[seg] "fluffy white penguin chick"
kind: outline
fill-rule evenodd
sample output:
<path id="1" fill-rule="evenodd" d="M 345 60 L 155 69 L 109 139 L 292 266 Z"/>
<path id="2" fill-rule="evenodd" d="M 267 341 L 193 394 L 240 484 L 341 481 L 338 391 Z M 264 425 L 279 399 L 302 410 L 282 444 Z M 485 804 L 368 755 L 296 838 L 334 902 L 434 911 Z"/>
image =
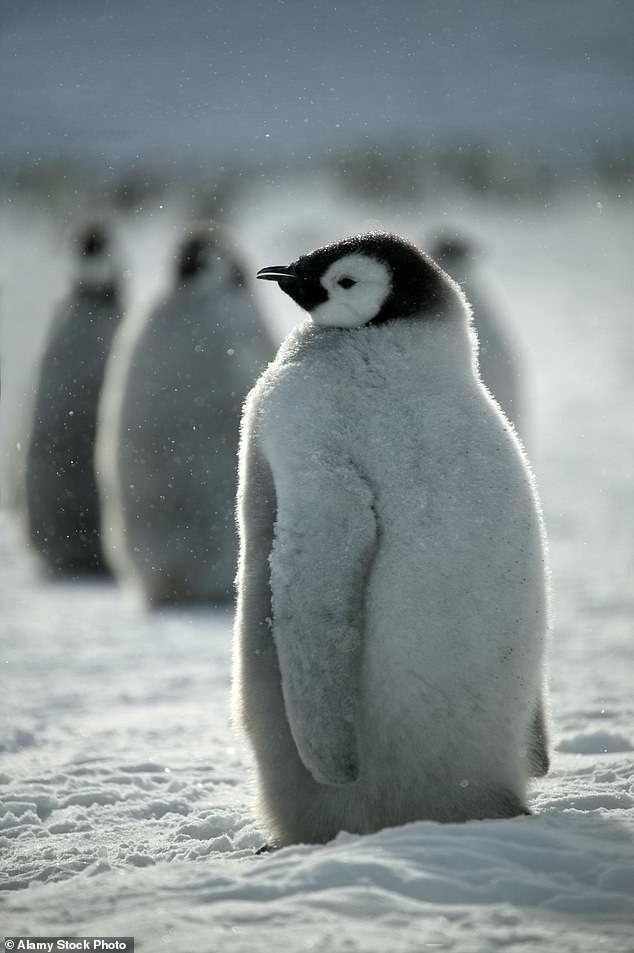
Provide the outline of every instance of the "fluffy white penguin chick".
<path id="1" fill-rule="evenodd" d="M 148 604 L 195 601 L 222 602 L 233 599 L 237 544 L 235 521 L 236 465 L 241 407 L 247 393 L 275 351 L 274 343 L 253 301 L 231 239 L 219 226 L 191 227 L 177 254 L 173 291 L 131 331 L 123 326 L 127 338 L 115 347 L 102 400 L 97 458 L 105 517 L 107 555 L 117 575 L 141 592 Z"/>
<path id="2" fill-rule="evenodd" d="M 421 818 L 448 822 L 526 814 L 529 775 L 546 772 L 548 760 L 543 715 L 543 655 L 548 613 L 543 528 L 533 479 L 513 430 L 476 375 L 468 306 L 455 283 L 416 248 L 394 235 L 369 233 L 324 247 L 287 266 L 262 269 L 258 277 L 273 280 L 311 315 L 287 339 L 246 400 L 242 423 L 238 504 L 240 547 L 234 653 L 234 712 L 256 754 L 259 817 L 272 845 L 328 841 L 340 831 L 367 832 Z"/>
<path id="3" fill-rule="evenodd" d="M 105 570 L 101 544 L 101 522 L 94 459 L 98 405 L 108 356 L 122 313 L 120 294 L 121 279 L 108 228 L 103 222 L 94 222 L 82 227 L 75 240 L 75 276 L 72 288 L 58 309 L 52 323 L 40 364 L 26 460 L 26 519 L 30 544 L 48 570 L 59 572 L 99 572 Z"/>

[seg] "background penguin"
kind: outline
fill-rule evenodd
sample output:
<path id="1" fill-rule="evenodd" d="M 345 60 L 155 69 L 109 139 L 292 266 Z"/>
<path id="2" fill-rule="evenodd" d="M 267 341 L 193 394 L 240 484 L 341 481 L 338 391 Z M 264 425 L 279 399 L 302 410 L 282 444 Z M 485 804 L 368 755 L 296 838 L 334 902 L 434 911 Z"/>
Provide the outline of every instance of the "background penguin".
<path id="1" fill-rule="evenodd" d="M 196 600 L 219 602 L 232 598 L 237 550 L 235 523 L 236 460 L 241 406 L 247 392 L 274 352 L 274 345 L 254 305 L 231 242 L 217 225 L 191 229 L 178 252 L 173 292 L 132 329 L 121 328 L 126 341 L 117 341 L 102 403 L 98 460 L 102 497 L 107 517 L 107 551 L 112 567 L 121 578 L 131 580 L 150 604 Z"/>
<path id="2" fill-rule="evenodd" d="M 502 320 L 489 296 L 484 291 L 477 274 L 479 253 L 477 244 L 464 235 L 455 232 L 442 234 L 430 244 L 429 255 L 463 288 L 472 310 L 474 323 L 478 338 L 478 361 L 480 376 L 520 435 L 525 437 L 524 404 L 521 363 L 511 330 Z"/>
<path id="3" fill-rule="evenodd" d="M 413 820 L 459 821 L 527 814 L 527 784 L 530 773 L 544 773 L 548 762 L 543 714 L 543 650 L 548 616 L 542 520 L 530 471 L 513 430 L 477 376 L 468 307 L 457 285 L 421 252 L 396 236 L 371 233 L 326 246 L 288 266 L 264 268 L 257 276 L 274 281 L 311 315 L 288 338 L 245 402 L 240 453 L 238 516 L 241 542 L 234 658 L 234 713 L 252 745 L 257 763 L 259 818 L 273 845 L 328 841 L 340 831 L 367 832 Z"/>
<path id="4" fill-rule="evenodd" d="M 26 517 L 30 543 L 49 569 L 56 571 L 105 571 L 100 540 L 100 516 L 94 464 L 94 451 L 97 409 L 108 354 L 116 328 L 121 318 L 120 277 L 111 250 L 111 241 L 107 227 L 101 223 L 93 223 L 82 229 L 76 240 L 77 263 L 74 287 L 59 308 L 53 321 L 40 365 L 26 460 Z"/>

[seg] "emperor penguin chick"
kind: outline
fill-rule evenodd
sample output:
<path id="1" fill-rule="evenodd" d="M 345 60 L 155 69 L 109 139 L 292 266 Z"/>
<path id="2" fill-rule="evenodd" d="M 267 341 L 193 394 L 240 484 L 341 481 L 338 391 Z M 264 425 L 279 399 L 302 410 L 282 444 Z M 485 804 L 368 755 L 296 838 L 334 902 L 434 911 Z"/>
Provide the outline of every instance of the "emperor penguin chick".
<path id="1" fill-rule="evenodd" d="M 522 363 L 510 329 L 506 327 L 490 295 L 486 294 L 478 274 L 478 249 L 476 243 L 463 235 L 453 233 L 441 235 L 430 247 L 430 255 L 461 286 L 467 297 L 473 313 L 473 322 L 478 338 L 478 363 L 480 376 L 520 435 L 525 439 L 524 401 Z"/>
<path id="2" fill-rule="evenodd" d="M 26 462 L 26 517 L 30 543 L 49 570 L 75 572 L 106 571 L 102 555 L 99 504 L 94 463 L 97 411 L 108 356 L 115 331 L 121 319 L 120 278 L 111 250 L 111 240 L 105 224 L 93 223 L 83 229 L 76 238 L 76 271 L 74 285 L 54 316 L 39 370 Z"/>
<path id="3" fill-rule="evenodd" d="M 419 819 L 451 822 L 526 814 L 528 777 L 547 768 L 543 707 L 543 655 L 548 613 L 543 528 L 535 486 L 517 437 L 477 375 L 468 307 L 458 286 L 426 256 L 395 235 L 372 233 L 325 246 L 287 266 L 263 268 L 257 277 L 274 281 L 311 316 L 289 336 L 246 400 L 241 433 L 238 506 L 240 545 L 233 685 L 234 716 L 247 736 L 256 757 L 259 817 L 272 845 L 328 841 L 341 830 L 362 833 Z"/>
<path id="4" fill-rule="evenodd" d="M 254 304 L 230 239 L 218 226 L 191 227 L 177 254 L 173 291 L 152 311 L 143 317 L 115 348 L 100 412 L 101 427 L 97 458 L 107 526 L 107 555 L 118 577 L 131 582 L 150 605 L 190 601 L 225 602 L 233 597 L 237 544 L 234 516 L 240 412 L 245 396 L 274 352 L 273 342 Z"/>

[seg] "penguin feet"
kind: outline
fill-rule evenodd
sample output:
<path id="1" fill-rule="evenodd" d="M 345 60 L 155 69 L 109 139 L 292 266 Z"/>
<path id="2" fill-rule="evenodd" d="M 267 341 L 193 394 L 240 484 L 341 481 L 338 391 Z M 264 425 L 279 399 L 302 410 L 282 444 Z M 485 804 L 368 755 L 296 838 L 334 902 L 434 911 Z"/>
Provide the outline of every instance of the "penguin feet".
<path id="1" fill-rule="evenodd" d="M 495 795 L 496 809 L 494 816 L 502 818 L 507 818 L 521 816 L 531 816 L 532 812 L 520 798 L 512 792 L 507 790 L 502 790 Z"/>

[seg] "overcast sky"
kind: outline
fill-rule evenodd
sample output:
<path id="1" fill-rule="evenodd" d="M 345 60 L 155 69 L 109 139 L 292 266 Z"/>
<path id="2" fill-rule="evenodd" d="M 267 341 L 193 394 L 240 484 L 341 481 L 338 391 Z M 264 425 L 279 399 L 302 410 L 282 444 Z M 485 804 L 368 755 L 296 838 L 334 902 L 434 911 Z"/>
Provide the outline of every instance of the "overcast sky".
<path id="1" fill-rule="evenodd" d="M 402 134 L 423 144 L 479 139 L 516 143 L 549 154 L 629 137 L 634 109 L 634 4 L 628 0 L 351 0 L 233 0 L 226 2 L 191 0 L 100 0 L 5 0 L 0 6 L 0 155 L 9 158 L 27 154 L 32 158 L 59 152 L 111 161 L 121 158 L 169 158 L 300 156 L 323 152 L 364 137 L 374 141 Z"/>

